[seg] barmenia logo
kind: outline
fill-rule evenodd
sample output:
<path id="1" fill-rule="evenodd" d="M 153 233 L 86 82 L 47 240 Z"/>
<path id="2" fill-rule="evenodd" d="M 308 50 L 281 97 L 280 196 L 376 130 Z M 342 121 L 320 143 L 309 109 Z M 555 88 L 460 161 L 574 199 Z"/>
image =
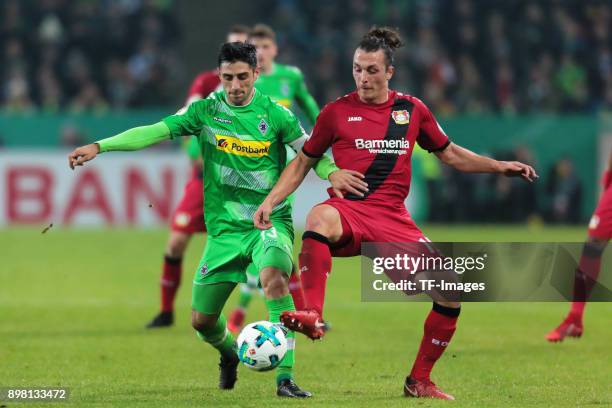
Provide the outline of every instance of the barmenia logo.
<path id="1" fill-rule="evenodd" d="M 408 140 L 403 139 L 397 140 L 375 140 L 355 139 L 355 145 L 357 149 L 368 149 L 369 153 L 376 154 L 381 153 L 402 155 L 407 153 L 407 149 L 409 149 L 410 145 Z"/>

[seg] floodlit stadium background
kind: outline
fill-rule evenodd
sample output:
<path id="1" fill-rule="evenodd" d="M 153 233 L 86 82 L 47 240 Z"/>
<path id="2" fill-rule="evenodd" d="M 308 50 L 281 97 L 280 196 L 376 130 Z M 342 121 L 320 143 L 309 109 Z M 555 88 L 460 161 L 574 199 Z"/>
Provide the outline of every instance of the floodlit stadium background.
<path id="1" fill-rule="evenodd" d="M 84 181 L 64 167 L 63 155 L 71 147 L 105 137 L 131 126 L 151 123 L 177 110 L 183 104 L 189 83 L 198 72 L 214 68 L 216 51 L 228 27 L 235 23 L 267 22 L 278 31 L 279 62 L 296 65 L 303 70 L 308 86 L 321 106 L 352 90 L 351 59 L 356 42 L 371 24 L 398 26 L 407 45 L 398 52 L 392 87 L 418 96 L 430 106 L 451 139 L 477 152 L 504 159 L 517 159 L 533 164 L 542 178 L 534 186 L 492 176 L 466 176 L 442 167 L 434 157 L 418 151 L 414 159 L 413 184 L 409 207 L 416 220 L 447 223 L 511 222 L 586 223 L 598 196 L 597 182 L 611 144 L 607 114 L 612 108 L 611 4 L 597 1 L 553 2 L 546 1 L 496 2 L 464 0 L 452 1 L 259 1 L 252 4 L 160 0 L 72 1 L 5 1 L 0 5 L 1 26 L 0 107 L 0 173 L 0 225 L 54 222 L 59 225 L 162 225 L 178 199 L 187 171 L 187 160 L 176 143 L 135 154 L 114 154 L 91 166 L 98 178 Z M 325 197 L 320 184 L 312 179 L 297 201 L 295 220 L 301 226 L 308 207 Z M 79 202 L 79 193 L 91 198 L 90 206 Z"/>
<path id="2" fill-rule="evenodd" d="M 541 177 L 534 185 L 490 175 L 463 175 L 440 164 L 434 156 L 415 149 L 409 209 L 427 236 L 435 241 L 550 241 L 582 242 L 600 191 L 600 178 L 612 145 L 612 4 L 608 1 L 370 0 L 310 1 L 288 0 L 0 0 L 0 386 L 70 386 L 72 406 L 249 406 L 274 403 L 271 377 L 242 370 L 236 391 L 223 394 L 216 389 L 218 355 L 195 338 L 189 322 L 191 278 L 206 238 L 198 235 L 187 252 L 176 310 L 176 328 L 145 334 L 143 327 L 158 309 L 159 276 L 170 216 L 191 170 L 186 153 L 176 142 L 138 152 L 108 153 L 74 172 L 68 169 L 66 155 L 73 148 L 135 126 L 154 123 L 181 108 L 194 75 L 215 67 L 217 50 L 231 24 L 267 23 L 277 31 L 280 62 L 299 66 L 320 106 L 352 90 L 351 58 L 358 39 L 372 24 L 398 26 L 407 45 L 399 51 L 391 87 L 419 97 L 430 107 L 451 140 L 482 154 L 532 163 Z M 569 307 L 563 303 L 491 303 L 464 305 L 459 329 L 445 357 L 434 371 L 434 379 L 457 397 L 459 406 L 549 406 L 610 405 L 610 303 L 588 304 L 583 339 L 549 346 L 543 336 L 558 323 Z M 314 406 L 405 406 L 400 387 L 421 339 L 423 319 L 431 304 L 365 303 L 360 301 L 359 259 L 335 259 L 325 306 L 333 328 L 322 344 L 299 340 L 296 369 L 301 385 L 315 393 Z M 293 213 L 297 230 L 302 229 L 308 209 L 325 198 L 325 184 L 311 174 L 298 192 Z M 266 318 L 263 302 L 254 301 L 246 321 Z M 297 233 L 295 255 L 302 244 Z"/>

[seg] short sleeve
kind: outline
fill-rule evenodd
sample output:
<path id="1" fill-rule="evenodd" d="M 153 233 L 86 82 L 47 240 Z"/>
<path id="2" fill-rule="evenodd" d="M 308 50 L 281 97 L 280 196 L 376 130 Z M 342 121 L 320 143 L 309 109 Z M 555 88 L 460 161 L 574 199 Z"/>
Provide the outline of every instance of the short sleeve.
<path id="1" fill-rule="evenodd" d="M 200 133 L 202 125 L 202 120 L 205 114 L 206 106 L 209 100 L 200 100 L 193 103 L 186 108 L 183 108 L 173 115 L 171 115 L 163 119 L 163 122 L 168 126 L 172 138 L 179 137 L 185 135 L 197 135 Z"/>
<path id="2" fill-rule="evenodd" d="M 329 104 L 323 108 L 323 109 L 317 118 L 310 138 L 303 146 L 302 150 L 305 155 L 312 158 L 320 158 L 330 147 L 334 139 L 335 133 L 334 118 Z"/>
<path id="3" fill-rule="evenodd" d="M 419 132 L 417 138 L 417 142 L 420 147 L 431 153 L 444 150 L 450 143 L 448 136 L 444 132 L 432 113 L 426 105 L 421 101 L 415 98 L 416 107 L 420 110 L 420 115 L 421 119 L 419 125 Z"/>
<path id="4" fill-rule="evenodd" d="M 280 133 L 281 139 L 283 144 L 288 144 L 305 135 L 306 133 L 302 127 L 300 123 L 298 118 L 290 110 L 286 108 L 281 105 L 278 105 L 279 109 L 279 115 L 280 117 L 278 123 L 280 123 Z"/>

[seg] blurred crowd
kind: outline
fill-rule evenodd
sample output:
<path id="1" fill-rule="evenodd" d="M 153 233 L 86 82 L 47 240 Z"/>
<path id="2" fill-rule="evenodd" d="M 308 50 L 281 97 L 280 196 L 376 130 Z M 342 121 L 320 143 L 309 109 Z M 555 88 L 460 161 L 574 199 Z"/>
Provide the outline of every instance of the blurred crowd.
<path id="1" fill-rule="evenodd" d="M 173 101 L 173 73 L 179 70 L 178 57 L 172 53 L 178 37 L 177 25 L 172 12 L 172 0 L 1 0 L 0 5 L 0 106 L 4 111 L 15 112 L 32 111 L 53 112 L 64 109 L 77 112 L 165 105 Z"/>
<path id="2" fill-rule="evenodd" d="M 593 0 L 514 0 L 502 1 L 480 0 L 352 0 L 324 1 L 268 0 L 269 6 L 261 9 L 275 10 L 269 21 L 279 31 L 281 59 L 302 67 L 319 101 L 329 101 L 353 88 L 351 73 L 352 53 L 360 37 L 372 24 L 398 26 L 407 45 L 397 54 L 394 87 L 420 96 L 440 115 L 460 112 L 594 112 L 612 107 L 612 2 Z"/>
<path id="3" fill-rule="evenodd" d="M 277 30 L 281 53 L 278 60 L 302 67 L 312 91 L 321 104 L 352 90 L 351 61 L 355 45 L 372 24 L 398 26 L 406 44 L 397 54 L 394 87 L 421 96 L 438 115 L 468 112 L 592 112 L 612 108 L 612 2 L 603 0 L 517 0 L 501 1 L 479 0 L 260 0 L 256 6 L 262 15 L 250 17 L 269 23 Z M 181 84 L 188 82 L 179 66 L 180 55 L 175 55 L 179 37 L 175 0 L 1 0 L 0 5 L 0 107 L 9 111 L 56 111 L 62 109 L 78 111 L 167 105 L 176 102 Z"/>
<path id="4" fill-rule="evenodd" d="M 424 155 L 422 165 L 428 199 L 428 221 L 444 223 L 451 222 L 540 222 L 570 224 L 583 222 L 582 210 L 583 194 L 583 185 L 577 173 L 573 160 L 569 157 L 561 157 L 547 169 L 543 169 L 544 183 L 527 183 L 519 178 L 510 178 L 493 174 L 471 174 L 459 172 L 447 166 L 440 166 L 438 161 L 433 157 Z M 496 152 L 491 156 L 499 160 L 517 160 L 538 167 L 532 151 L 523 145 L 513 150 Z"/>

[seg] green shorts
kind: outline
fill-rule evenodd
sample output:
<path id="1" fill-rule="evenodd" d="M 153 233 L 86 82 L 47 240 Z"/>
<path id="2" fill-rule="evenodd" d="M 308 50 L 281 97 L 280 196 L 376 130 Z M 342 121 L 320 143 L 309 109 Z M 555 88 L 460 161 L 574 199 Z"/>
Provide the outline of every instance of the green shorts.
<path id="1" fill-rule="evenodd" d="M 210 287 L 205 289 L 205 286 L 218 284 L 222 282 L 243 283 L 247 282 L 247 276 L 246 272 L 250 265 L 254 264 L 254 270 L 259 271 L 264 267 L 265 259 L 264 255 L 269 248 L 274 247 L 279 249 L 288 255 L 292 260 L 294 232 L 291 221 L 272 220 L 273 227 L 265 231 L 254 229 L 246 232 L 228 233 L 208 237 L 205 250 L 193 279 L 192 306 L 195 310 L 205 313 L 210 313 L 212 309 L 218 309 L 219 301 L 215 301 L 216 307 L 210 307 Z M 225 300 L 229 294 L 225 294 Z"/>

